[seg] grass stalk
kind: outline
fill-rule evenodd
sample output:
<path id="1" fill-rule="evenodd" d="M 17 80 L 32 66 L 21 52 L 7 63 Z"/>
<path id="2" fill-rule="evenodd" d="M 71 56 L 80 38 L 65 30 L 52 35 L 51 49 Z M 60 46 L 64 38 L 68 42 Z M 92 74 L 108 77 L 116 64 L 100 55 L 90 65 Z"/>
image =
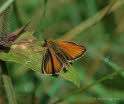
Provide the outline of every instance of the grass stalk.
<path id="1" fill-rule="evenodd" d="M 14 0 L 7 0 L 0 8 L 0 17 L 6 9 L 12 4 Z"/>
<path id="2" fill-rule="evenodd" d="M 93 86 L 106 80 L 110 78 L 115 76 L 116 75 L 117 75 L 122 72 L 124 71 L 124 70 L 120 69 L 122 70 L 117 71 L 107 75 L 104 77 L 98 80 L 97 80 L 94 82 L 84 87 L 74 91 L 70 93 L 65 96 L 62 97 L 55 102 L 53 103 L 56 104 L 57 104 L 63 101 L 64 101 L 69 98 L 73 96 L 78 94 L 79 93 L 84 93 L 82 92 L 89 88 Z"/>
<path id="3" fill-rule="evenodd" d="M 66 33 L 61 37 L 59 38 L 63 40 L 67 39 L 65 40 L 70 40 L 77 36 L 77 35 L 90 27 L 97 23 L 102 19 L 105 17 L 103 16 L 110 14 L 112 12 L 113 12 L 124 4 L 124 0 L 116 0 L 116 3 L 115 1 L 113 5 L 113 2 L 111 3 L 106 7 L 100 11 L 98 12 L 93 16 L 89 18 L 85 21 L 82 22 L 77 26 L 72 29 L 68 32 Z"/>

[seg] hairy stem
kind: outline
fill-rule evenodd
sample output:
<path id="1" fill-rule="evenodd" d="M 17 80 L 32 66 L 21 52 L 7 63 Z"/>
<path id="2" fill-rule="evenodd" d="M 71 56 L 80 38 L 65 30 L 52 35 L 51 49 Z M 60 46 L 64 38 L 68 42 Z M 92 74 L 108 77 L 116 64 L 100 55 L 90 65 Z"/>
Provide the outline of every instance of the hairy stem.
<path id="1" fill-rule="evenodd" d="M 4 85 L 7 96 L 9 103 L 10 104 L 17 104 L 16 101 L 16 99 L 14 91 L 11 80 L 11 78 L 8 72 L 7 66 L 5 61 L 0 60 L 1 70 L 2 74 L 2 78 Z M 13 0 L 10 0 L 6 1 L 4 5 L 0 8 L 0 16 L 4 17 L 2 19 L 2 38 L 3 36 L 6 40 L 7 36 L 8 25 L 9 17 L 10 7 Z M 4 38 L 3 41 L 5 41 Z M 2 16 L 1 14 L 2 12 Z"/>

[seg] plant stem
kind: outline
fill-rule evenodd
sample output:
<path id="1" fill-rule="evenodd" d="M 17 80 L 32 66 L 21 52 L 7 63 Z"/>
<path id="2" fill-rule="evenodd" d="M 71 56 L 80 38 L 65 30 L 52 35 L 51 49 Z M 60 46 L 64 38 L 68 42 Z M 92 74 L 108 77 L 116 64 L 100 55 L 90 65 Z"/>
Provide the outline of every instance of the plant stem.
<path id="1" fill-rule="evenodd" d="M 7 93 L 7 97 L 9 102 L 9 104 L 17 104 L 16 101 L 16 99 L 14 91 L 11 80 L 11 77 L 9 75 L 6 63 L 5 61 L 0 60 L 1 69 L 2 73 L 2 77 L 6 93 Z M 0 8 L 0 16 L 4 17 L 2 19 L 2 36 L 5 37 L 6 40 L 7 36 L 8 25 L 9 19 L 9 14 L 11 7 L 10 9 L 11 4 L 13 1 L 14 0 L 10 0 L 6 1 L 4 5 Z M 3 41 L 5 41 L 4 39 Z"/>
<path id="2" fill-rule="evenodd" d="M 10 11 L 11 7 L 9 5 L 8 9 L 7 7 L 2 16 L 3 17 L 2 20 L 2 29 L 1 33 L 3 38 L 3 41 L 5 41 L 7 36 L 9 24 L 9 19 Z"/>
<path id="3" fill-rule="evenodd" d="M 13 10 L 16 17 L 17 23 L 18 21 L 18 26 L 21 27 L 23 25 L 20 14 L 18 8 L 16 1 L 17 0 L 14 0 L 13 5 Z"/>
<path id="4" fill-rule="evenodd" d="M 3 12 L 12 4 L 14 0 L 7 0 L 2 6 L 1 8 L 0 6 L 0 14 L 1 16 Z"/>
<path id="5" fill-rule="evenodd" d="M 102 78 L 86 86 L 77 90 L 70 93 L 56 101 L 54 104 L 57 104 L 71 97 L 72 96 L 73 96 L 79 93 L 84 91 L 92 86 L 93 86 L 106 80 L 124 71 L 124 70 L 120 70 L 115 72 L 114 72 L 110 74 L 109 74 Z"/>
<path id="6" fill-rule="evenodd" d="M 60 39 L 65 40 L 66 39 L 67 40 L 71 40 L 72 39 L 80 33 L 92 26 L 97 23 L 102 19 L 103 19 L 104 16 L 109 14 L 117 9 L 124 4 L 124 0 L 116 0 L 116 1 L 113 5 L 113 3 L 110 4 L 106 7 L 97 13 L 93 16 L 89 18 L 85 21 L 82 22 L 77 26 L 72 29 L 68 32 L 66 33 L 61 37 L 60 38 Z M 112 5 L 112 9 L 111 7 Z"/>
<path id="7" fill-rule="evenodd" d="M 15 93 L 14 92 L 12 84 L 11 79 L 8 72 L 7 68 L 6 63 L 5 61 L 0 61 L 1 62 L 2 76 L 3 81 L 4 85 L 7 95 L 9 103 L 10 104 L 17 104 L 16 101 Z"/>

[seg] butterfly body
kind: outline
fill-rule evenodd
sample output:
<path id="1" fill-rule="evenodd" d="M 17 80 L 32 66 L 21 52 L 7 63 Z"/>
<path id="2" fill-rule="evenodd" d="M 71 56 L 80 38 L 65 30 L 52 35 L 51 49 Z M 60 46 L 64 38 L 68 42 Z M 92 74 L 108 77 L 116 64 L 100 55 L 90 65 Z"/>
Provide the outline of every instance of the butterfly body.
<path id="1" fill-rule="evenodd" d="M 62 69 L 64 68 L 68 69 L 71 66 L 70 63 L 72 61 L 83 55 L 83 54 L 86 50 L 87 49 L 83 46 L 78 45 L 74 43 L 70 42 L 55 40 L 45 40 L 45 46 L 46 50 L 43 58 L 43 73 L 50 75 L 54 75 L 59 74 Z"/>

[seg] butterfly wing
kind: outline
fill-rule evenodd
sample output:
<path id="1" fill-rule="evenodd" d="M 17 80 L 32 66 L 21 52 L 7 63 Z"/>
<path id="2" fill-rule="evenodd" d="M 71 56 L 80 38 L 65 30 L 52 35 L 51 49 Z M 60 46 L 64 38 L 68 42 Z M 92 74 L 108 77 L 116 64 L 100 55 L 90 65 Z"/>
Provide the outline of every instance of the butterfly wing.
<path id="1" fill-rule="evenodd" d="M 43 58 L 43 73 L 48 74 L 52 74 L 53 67 L 52 63 L 52 59 L 50 53 L 48 49 L 46 49 L 46 52 Z"/>
<path id="2" fill-rule="evenodd" d="M 43 64 L 43 72 L 46 74 L 48 74 L 52 75 L 57 74 L 60 72 L 63 67 L 63 65 L 61 61 L 60 61 L 58 57 L 55 53 L 52 48 L 48 48 L 50 49 L 47 49 L 44 57 Z"/>
<path id="3" fill-rule="evenodd" d="M 71 61 L 76 59 L 80 57 L 85 53 L 86 49 L 86 47 L 78 45 L 72 42 L 62 41 L 56 41 L 56 45 L 57 43 L 60 49 L 63 53 L 67 59 L 67 60 Z"/>
<path id="4" fill-rule="evenodd" d="M 53 63 L 53 72 L 56 74 L 60 72 L 63 67 L 63 65 L 61 61 L 57 55 L 53 50 L 52 48 L 49 48 L 51 55 Z"/>

